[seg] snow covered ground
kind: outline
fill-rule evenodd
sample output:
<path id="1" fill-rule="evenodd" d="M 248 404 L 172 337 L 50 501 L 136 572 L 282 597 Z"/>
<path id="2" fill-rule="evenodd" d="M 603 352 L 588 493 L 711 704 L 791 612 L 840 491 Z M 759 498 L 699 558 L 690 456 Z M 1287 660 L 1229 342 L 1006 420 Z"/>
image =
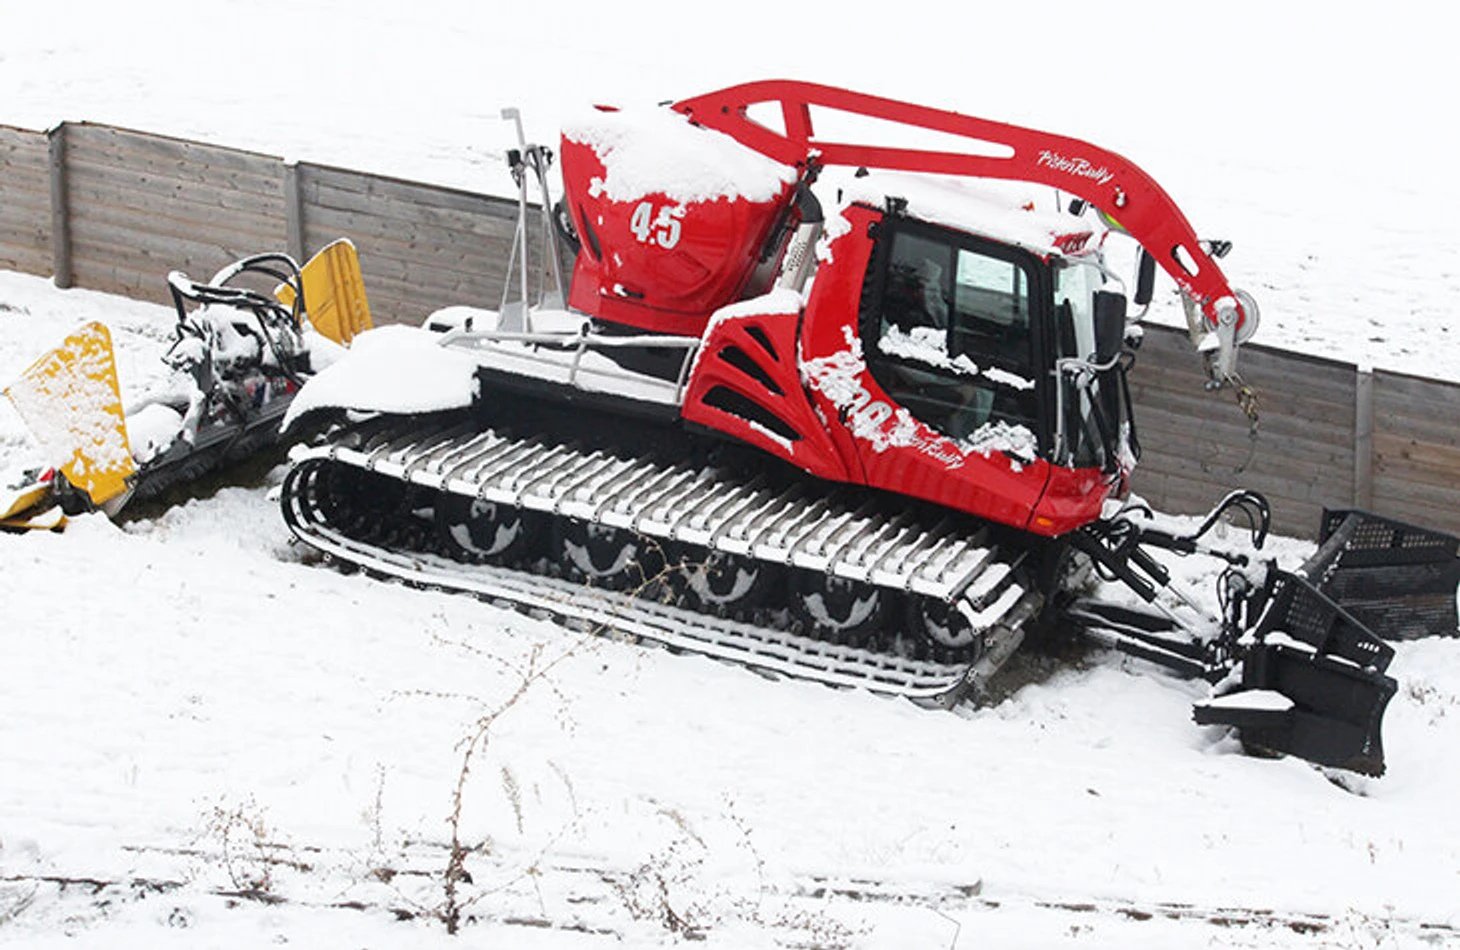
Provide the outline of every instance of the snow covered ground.
<path id="1" fill-rule="evenodd" d="M 1402 643 L 1392 670 L 1402 684 L 1386 718 L 1387 777 L 1344 780 L 1297 762 L 1243 758 L 1220 732 L 1189 723 L 1196 688 L 1104 654 L 1062 665 L 991 709 L 950 714 L 804 684 L 776 683 L 708 661 L 594 639 L 465 598 L 410 590 L 327 568 L 293 545 L 267 493 L 279 470 L 123 525 L 82 517 L 62 535 L 0 536 L 5 602 L 0 639 L 0 944 L 30 947 L 440 946 L 455 907 L 463 944 L 537 948 L 669 945 L 698 935 L 714 947 L 1460 947 L 1460 759 L 1460 643 Z M 749 2 L 712 23 L 679 4 L 515 5 L 237 2 L 57 3 L 0 13 L 0 122 L 41 128 L 63 118 L 105 121 L 485 190 L 500 185 L 501 105 L 520 105 L 538 138 L 585 101 L 672 98 L 767 74 L 828 81 L 1081 135 L 1132 156 L 1169 187 L 1201 231 L 1238 242 L 1227 269 L 1266 305 L 1262 340 L 1455 379 L 1456 185 L 1445 173 L 1456 127 L 1427 113 L 1448 75 L 1423 5 L 1398 3 L 1341 18 L 1327 5 L 1232 3 L 1173 16 L 1157 3 L 1049 4 L 1038 28 L 1013 14 L 948 3 L 903 20 Z M 123 387 L 137 393 L 154 377 L 174 319 L 162 309 L 0 272 L 0 379 L 7 380 L 82 320 L 105 319 L 117 339 Z M 0 408 L 0 470 L 32 459 L 34 450 L 7 405 Z"/>

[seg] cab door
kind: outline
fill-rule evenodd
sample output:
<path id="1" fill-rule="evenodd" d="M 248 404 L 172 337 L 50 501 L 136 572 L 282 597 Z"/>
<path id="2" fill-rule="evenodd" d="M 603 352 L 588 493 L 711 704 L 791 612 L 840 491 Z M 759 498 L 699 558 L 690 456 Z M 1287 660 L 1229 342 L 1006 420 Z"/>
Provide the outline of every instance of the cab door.
<path id="1" fill-rule="evenodd" d="M 868 405 L 847 417 L 868 484 L 929 500 L 1021 528 L 1026 526 L 1048 480 L 1046 427 L 1041 406 L 1047 387 L 1042 329 L 1047 320 L 1049 270 L 1041 259 L 1021 249 L 905 219 L 884 220 L 870 261 L 857 324 L 864 358 Z"/>

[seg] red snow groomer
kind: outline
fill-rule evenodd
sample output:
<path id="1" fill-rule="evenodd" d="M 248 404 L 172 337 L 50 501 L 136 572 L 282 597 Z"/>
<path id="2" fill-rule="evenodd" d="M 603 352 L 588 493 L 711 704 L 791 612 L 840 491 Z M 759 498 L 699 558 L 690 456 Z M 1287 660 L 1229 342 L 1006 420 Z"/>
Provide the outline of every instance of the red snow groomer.
<path id="1" fill-rule="evenodd" d="M 1268 503 L 1252 492 L 1232 492 L 1194 532 L 1172 531 L 1140 504 L 1122 504 L 1139 451 L 1126 381 L 1135 339 L 1123 285 L 1105 262 L 1106 237 L 1121 233 L 1140 244 L 1133 300 L 1145 306 L 1159 266 L 1180 288 L 1214 384 L 1240 386 L 1236 351 L 1258 326 L 1255 302 L 1229 286 L 1215 259 L 1227 245 L 1200 241 L 1166 192 L 1127 160 L 1084 142 L 930 108 L 801 82 L 747 84 L 646 111 L 600 109 L 563 130 L 563 199 L 549 211 L 549 150 L 525 144 L 509 157 L 522 194 L 518 299 L 493 310 L 451 307 L 399 340 L 427 366 L 439 399 L 378 385 L 392 361 L 310 381 L 291 412 L 346 408 L 352 420 L 294 462 L 283 493 L 284 516 L 299 537 L 333 555 L 389 575 L 511 601 L 561 618 L 783 674 L 947 704 L 981 694 L 1029 631 L 1075 629 L 1217 687 L 1197 721 L 1237 727 L 1248 746 L 1377 775 L 1383 768 L 1379 723 L 1396 683 L 1384 673 L 1394 651 L 1379 637 L 1455 632 L 1456 539 L 1356 512 L 1331 514 L 1318 555 L 1295 574 L 1252 557 L 1268 533 Z M 1219 617 L 1166 603 L 1170 578 L 1153 549 L 1223 559 Z M 526 233 L 531 212 L 567 240 L 573 259 L 570 288 L 556 281 L 529 307 Z M 942 136 L 936 148 L 838 141 L 816 134 L 824 119 Z M 1251 545 L 1224 551 L 1207 534 L 1223 518 L 1250 528 Z M 1091 573 L 1121 580 L 1134 595 L 1116 603 L 1087 596 Z M 525 201 L 533 176 L 544 194 L 537 213 Z M 362 346 L 341 365 L 371 358 Z"/>

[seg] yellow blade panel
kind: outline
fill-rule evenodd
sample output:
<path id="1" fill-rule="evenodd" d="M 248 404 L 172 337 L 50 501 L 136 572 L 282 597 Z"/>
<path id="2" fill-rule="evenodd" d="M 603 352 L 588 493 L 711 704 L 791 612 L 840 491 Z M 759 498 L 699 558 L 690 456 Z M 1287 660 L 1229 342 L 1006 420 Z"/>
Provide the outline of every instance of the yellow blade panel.
<path id="1" fill-rule="evenodd" d="M 102 323 L 88 323 L 30 366 L 5 392 L 46 454 L 48 463 L 55 464 L 72 485 L 86 492 L 97 507 L 127 491 L 127 480 L 136 470 L 129 447 L 109 331 Z"/>
<path id="2" fill-rule="evenodd" d="M 314 255 L 302 269 L 306 311 L 310 322 L 318 332 L 337 343 L 347 345 L 357 335 L 372 327 L 367 297 L 355 247 L 349 240 L 341 238 L 333 242 Z M 288 285 L 281 285 L 274 293 L 287 306 L 293 306 L 293 291 Z"/>

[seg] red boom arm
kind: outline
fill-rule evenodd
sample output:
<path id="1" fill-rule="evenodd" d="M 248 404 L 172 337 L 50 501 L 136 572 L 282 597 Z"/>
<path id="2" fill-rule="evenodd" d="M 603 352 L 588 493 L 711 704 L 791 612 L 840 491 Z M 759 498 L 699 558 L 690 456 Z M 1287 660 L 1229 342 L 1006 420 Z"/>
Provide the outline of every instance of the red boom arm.
<path id="1" fill-rule="evenodd" d="M 699 125 L 725 133 L 741 143 L 787 165 L 804 165 L 812 158 L 821 165 L 862 166 L 892 170 L 1034 182 L 1058 188 L 1094 204 L 1144 247 L 1184 292 L 1198 304 L 1210 330 L 1216 330 L 1222 345 L 1221 376 L 1232 375 L 1237 335 L 1249 318 L 1216 262 L 1204 249 L 1174 200 L 1147 174 L 1125 158 L 1080 140 L 952 112 L 806 82 L 771 80 L 744 84 L 677 102 L 673 107 Z M 810 107 L 814 106 L 959 136 L 995 146 L 998 156 L 819 141 L 815 138 Z M 779 104 L 785 134 L 755 121 L 747 114 L 752 105 Z"/>

